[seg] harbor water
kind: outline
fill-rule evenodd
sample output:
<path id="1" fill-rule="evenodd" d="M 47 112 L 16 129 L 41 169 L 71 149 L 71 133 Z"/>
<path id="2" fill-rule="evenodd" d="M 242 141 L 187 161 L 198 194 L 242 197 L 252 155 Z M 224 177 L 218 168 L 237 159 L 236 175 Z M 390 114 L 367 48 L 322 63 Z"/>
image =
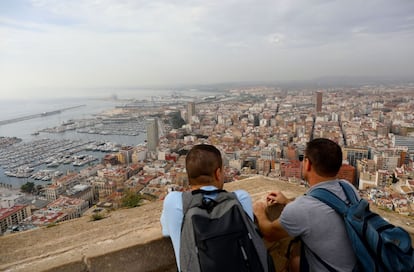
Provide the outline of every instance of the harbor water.
<path id="1" fill-rule="evenodd" d="M 7 120 L 24 116 L 57 110 L 70 107 L 76 107 L 59 113 L 7 124 L 0 126 L 0 136 L 5 137 L 16 137 L 22 139 L 22 143 L 15 144 L 20 145 L 27 143 L 35 143 L 41 139 L 64 140 L 74 140 L 87 143 L 92 141 L 105 142 L 110 142 L 115 144 L 132 145 L 136 145 L 144 142 L 147 136 L 143 133 L 136 136 L 114 135 L 105 135 L 82 133 L 78 133 L 74 130 L 67 131 L 62 133 L 35 133 L 41 130 L 50 127 L 57 126 L 68 120 L 91 118 L 93 115 L 120 105 L 120 101 L 96 99 L 67 99 L 63 100 L 25 101 L 13 101 L 13 103 L 2 103 L 1 110 L 2 116 L 0 120 Z M 13 188 L 17 188 L 29 181 L 42 185 L 47 185 L 51 181 L 37 180 L 29 177 L 19 178 L 5 175 L 5 171 L 4 167 L 0 167 L 0 183 L 12 185 Z M 75 166 L 71 163 L 66 164 L 61 164 L 56 167 L 46 167 L 43 165 L 33 167 L 33 174 L 42 169 L 62 174 L 64 174 L 68 171 L 78 171 L 90 165 L 89 163 L 81 166 Z M 106 154 L 98 151 L 84 151 L 80 154 L 91 155 L 99 160 Z"/>
<path id="2" fill-rule="evenodd" d="M 162 90 L 138 91 L 128 90 L 116 95 L 118 99 L 109 99 L 109 94 L 103 97 L 93 98 L 48 99 L 26 100 L 14 100 L 0 101 L 0 122 L 32 115 L 42 114 L 42 116 L 21 121 L 0 125 L 0 137 L 16 137 L 22 139 L 22 143 L 34 143 L 42 139 L 48 139 L 59 141 L 70 140 L 84 142 L 108 142 L 120 145 L 128 145 L 133 146 L 141 144 L 146 140 L 146 134 L 143 130 L 137 135 L 106 135 L 98 134 L 80 133 L 75 130 L 70 130 L 60 133 L 54 133 L 38 132 L 44 129 L 58 126 L 69 120 L 74 120 L 91 118 L 96 114 L 103 112 L 125 104 L 125 98 L 152 101 L 155 95 L 160 97 L 171 96 L 173 91 L 167 90 Z M 9 184 L 17 188 L 29 181 L 37 183 L 45 186 L 48 182 L 36 180 L 29 177 L 21 178 L 5 175 L 6 169 L 0 165 L 0 183 Z M 68 171 L 78 171 L 90 164 L 75 167 L 71 164 L 61 164 L 52 170 L 64 173 Z M 108 153 L 90 150 L 81 154 L 91 155 L 99 160 Z M 211 95 L 211 92 L 188 92 L 183 95 L 189 96 L 198 97 Z M 35 166 L 33 172 L 46 168 L 45 164 L 40 166 Z M 54 114 L 46 114 L 50 112 L 58 111 L 62 109 L 67 109 Z M 145 124 L 137 124 L 142 127 Z"/>

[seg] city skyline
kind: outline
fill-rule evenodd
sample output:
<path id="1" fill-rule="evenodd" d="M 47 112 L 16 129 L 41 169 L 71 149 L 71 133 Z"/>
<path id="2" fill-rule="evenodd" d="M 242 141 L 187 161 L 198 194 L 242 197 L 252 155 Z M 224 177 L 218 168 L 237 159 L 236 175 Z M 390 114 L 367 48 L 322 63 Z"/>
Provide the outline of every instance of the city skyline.
<path id="1" fill-rule="evenodd" d="M 97 92 L 102 88 L 116 88 L 136 86 L 160 86 L 194 84 L 215 84 L 225 82 L 309 80 L 324 77 L 340 77 L 413 78 L 414 56 L 412 49 L 414 42 L 414 3 L 410 1 L 295 1 L 269 1 L 258 3 L 254 1 L 140 1 L 75 1 L 19 0 L 0 2 L 0 73 L 2 77 L 0 92 L 2 98 L 25 98 L 79 96 L 92 89 Z"/>

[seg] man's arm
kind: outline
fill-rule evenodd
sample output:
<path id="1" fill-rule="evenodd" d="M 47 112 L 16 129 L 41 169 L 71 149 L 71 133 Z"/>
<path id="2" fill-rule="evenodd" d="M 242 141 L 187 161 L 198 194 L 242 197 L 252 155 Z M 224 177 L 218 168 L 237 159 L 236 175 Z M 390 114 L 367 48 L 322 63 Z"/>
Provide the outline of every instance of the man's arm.
<path id="1" fill-rule="evenodd" d="M 253 208 L 252 201 L 250 196 L 246 191 L 242 190 L 237 190 L 233 192 L 236 194 L 236 195 L 244 210 L 252 221 L 254 220 L 253 212 Z"/>
<path id="2" fill-rule="evenodd" d="M 283 228 L 278 219 L 274 220 L 275 221 L 270 221 L 267 216 L 265 210 L 267 206 L 266 203 L 262 202 L 256 202 L 254 205 L 254 211 L 259 227 L 259 228 L 263 235 L 266 240 L 271 241 L 277 241 L 284 238 L 289 236 L 288 234 Z"/>
<path id="3" fill-rule="evenodd" d="M 296 198 L 290 198 L 292 199 L 287 198 L 282 192 L 278 191 L 276 192 L 272 192 L 267 195 L 266 200 L 268 205 L 269 205 L 277 203 L 283 204 L 287 204 L 293 201 Z"/>
<path id="4" fill-rule="evenodd" d="M 177 192 L 170 192 L 165 198 L 163 204 L 163 208 L 160 220 L 162 231 L 163 236 L 169 236 L 173 239 L 177 239 L 177 237 L 180 237 L 182 220 L 183 216 L 182 205 L 182 200 L 181 193 Z"/>

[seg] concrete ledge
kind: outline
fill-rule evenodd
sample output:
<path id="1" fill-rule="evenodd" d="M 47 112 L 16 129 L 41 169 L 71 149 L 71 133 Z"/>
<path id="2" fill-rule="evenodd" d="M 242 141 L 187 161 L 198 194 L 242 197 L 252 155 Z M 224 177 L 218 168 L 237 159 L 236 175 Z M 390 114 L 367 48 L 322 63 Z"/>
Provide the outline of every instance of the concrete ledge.
<path id="1" fill-rule="evenodd" d="M 93 221 L 88 217 L 84 217 L 71 221 L 60 223 L 53 227 L 34 230 L 0 237 L 0 271 L 158 271 L 168 271 L 168 267 L 175 266 L 175 259 L 170 240 L 162 237 L 159 221 L 162 206 L 162 202 L 158 201 L 133 209 L 128 209 L 111 212 L 107 218 L 97 221 Z"/>
<path id="2" fill-rule="evenodd" d="M 106 255 L 102 259 L 102 256 L 97 256 L 86 260 L 91 268 L 90 271 L 161 271 L 177 271 L 173 249 L 170 240 L 167 238 L 161 238 L 142 245 L 138 245 L 120 250 Z"/>
<path id="3" fill-rule="evenodd" d="M 107 218 L 93 222 L 89 216 L 61 223 L 49 228 L 43 228 L 4 236 L 0 237 L 0 271 L 26 272 L 41 271 L 154 271 L 176 271 L 175 259 L 170 239 L 162 237 L 159 220 L 162 208 L 162 201 L 158 201 L 135 208 L 120 210 L 109 213 Z M 264 196 L 269 190 L 282 190 L 293 196 L 303 192 L 303 188 L 297 186 L 258 176 L 254 178 L 225 184 L 225 190 L 243 189 L 249 192 L 254 200 Z"/>
<path id="4" fill-rule="evenodd" d="M 158 201 L 135 208 L 120 210 L 109 213 L 107 218 L 93 222 L 89 216 L 61 223 L 49 228 L 43 228 L 4 236 L 0 236 L 0 271 L 27 272 L 60 271 L 100 272 L 111 271 L 134 271 L 147 272 L 176 271 L 175 258 L 170 239 L 162 237 L 161 228 L 159 220 L 162 208 L 162 201 Z M 289 197 L 294 197 L 305 192 L 305 188 L 268 178 L 257 176 L 253 178 L 225 184 L 225 189 L 231 191 L 237 189 L 243 189 L 251 194 L 253 201 L 261 199 L 271 190 L 281 190 Z M 413 234 L 413 230 L 406 229 Z M 392 218 L 388 213 L 387 217 Z"/>
<path id="5" fill-rule="evenodd" d="M 86 257 L 78 255 L 74 255 L 70 256 L 65 254 L 51 258 L 45 258 L 40 261 L 26 264 L 11 268 L 10 271 L 42 271 L 54 272 L 91 271 L 91 272 L 98 271 L 151 271 L 156 272 L 167 271 L 177 271 L 174 254 L 169 238 L 161 238 L 142 245 L 137 245 L 100 255 Z M 50 269 L 42 269 L 47 265 L 51 265 Z M 10 270 L 6 268 L 6 271 Z"/>

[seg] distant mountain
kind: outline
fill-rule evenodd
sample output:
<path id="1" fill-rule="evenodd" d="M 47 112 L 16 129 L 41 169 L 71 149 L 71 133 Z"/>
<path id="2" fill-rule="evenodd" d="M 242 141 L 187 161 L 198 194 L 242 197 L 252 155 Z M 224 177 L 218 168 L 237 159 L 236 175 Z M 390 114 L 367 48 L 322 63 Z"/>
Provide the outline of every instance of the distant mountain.
<path id="1" fill-rule="evenodd" d="M 126 87 L 118 86 L 119 89 L 133 90 L 138 89 L 156 90 L 163 89 L 170 89 L 178 92 L 192 90 L 196 92 L 198 91 L 203 92 L 222 92 L 222 91 L 234 88 L 245 88 L 261 86 L 300 89 L 315 89 L 341 87 L 358 87 L 368 85 L 390 85 L 414 83 L 414 75 L 412 76 L 401 77 L 393 76 L 327 76 L 306 80 L 280 80 L 258 81 L 253 80 L 251 81 L 241 81 L 197 84 L 182 84 L 160 85 L 156 85 L 130 86 Z"/>
<path id="2" fill-rule="evenodd" d="M 193 89 L 201 91 L 220 91 L 232 88 L 245 88 L 259 86 L 279 87 L 286 88 L 317 88 L 350 87 L 358 87 L 368 85 L 390 85 L 401 84 L 414 83 L 414 76 L 410 77 L 396 77 L 388 76 L 390 77 L 378 76 L 325 76 L 307 80 L 286 80 L 264 81 L 253 81 L 231 82 L 226 82 L 210 84 L 200 84 L 176 86 L 176 88 L 183 89 L 193 88 Z"/>
<path id="3" fill-rule="evenodd" d="M 386 85 L 391 84 L 414 83 L 414 77 L 390 77 L 392 76 L 387 77 L 383 76 L 329 76 L 317 78 L 312 81 L 319 85 L 336 86 L 351 86 L 374 85 L 383 84 Z"/>

